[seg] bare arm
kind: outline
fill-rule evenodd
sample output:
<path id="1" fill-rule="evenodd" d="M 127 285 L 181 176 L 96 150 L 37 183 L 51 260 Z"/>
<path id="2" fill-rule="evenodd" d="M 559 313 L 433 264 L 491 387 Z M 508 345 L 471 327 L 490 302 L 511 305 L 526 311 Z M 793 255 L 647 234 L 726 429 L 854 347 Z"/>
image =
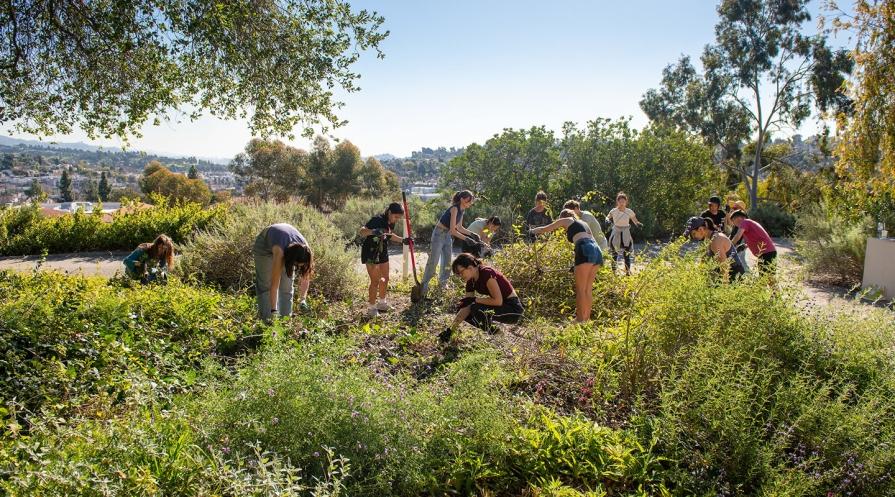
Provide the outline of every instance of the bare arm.
<path id="1" fill-rule="evenodd" d="M 742 228 L 739 228 L 737 232 L 737 233 L 732 240 L 731 240 L 734 245 L 737 245 L 742 237 L 743 237 L 744 232 Z"/>
<path id="2" fill-rule="evenodd" d="M 631 216 L 630 218 L 633 223 L 638 226 L 642 226 L 642 223 L 637 219 L 636 215 L 632 210 L 631 212 Z"/>
<path id="3" fill-rule="evenodd" d="M 499 286 L 495 278 L 491 278 L 486 284 L 489 293 L 489 297 L 480 297 L 476 299 L 476 302 L 483 305 L 498 307 L 502 305 L 503 299 Z"/>
<path id="4" fill-rule="evenodd" d="M 462 215 L 459 221 L 454 215 L 450 215 L 450 232 L 452 236 L 461 240 L 468 240 L 467 234 L 472 233 L 462 227 Z M 453 205 L 450 209 L 459 208 L 459 207 Z"/>
<path id="5" fill-rule="evenodd" d="M 531 233 L 538 234 L 552 232 L 561 227 L 566 228 L 571 225 L 574 220 L 571 218 L 560 218 L 548 225 L 531 229 Z"/>

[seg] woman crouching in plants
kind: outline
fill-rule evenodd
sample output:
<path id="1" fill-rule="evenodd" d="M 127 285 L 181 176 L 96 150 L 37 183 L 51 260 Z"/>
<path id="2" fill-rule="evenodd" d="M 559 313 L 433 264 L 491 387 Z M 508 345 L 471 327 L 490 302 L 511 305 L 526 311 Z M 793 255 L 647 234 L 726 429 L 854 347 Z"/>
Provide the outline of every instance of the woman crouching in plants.
<path id="1" fill-rule="evenodd" d="M 565 228 L 568 241 L 574 244 L 575 261 L 574 272 L 576 303 L 576 322 L 581 323 L 590 320 L 593 303 L 593 284 L 597 274 L 603 263 L 603 255 L 587 224 L 577 218 L 574 211 L 568 209 L 564 209 L 557 220 L 546 226 L 532 229 L 531 234 L 536 235 Z"/>
<path id="2" fill-rule="evenodd" d="M 164 282 L 167 278 L 167 271 L 173 267 L 174 261 L 174 244 L 169 236 L 161 234 L 151 243 L 141 243 L 123 262 L 127 276 L 144 284 L 156 281 Z"/>
<path id="3" fill-rule="evenodd" d="M 404 209 L 399 203 L 391 203 L 383 213 L 372 217 L 364 226 L 359 229 L 359 233 L 364 239 L 361 249 L 361 259 L 367 270 L 370 280 L 368 291 L 368 316 L 373 317 L 377 316 L 380 311 L 387 311 L 391 309 L 386 299 L 390 271 L 388 251 L 388 241 L 410 245 L 410 237 L 403 238 L 393 233 L 395 224 L 404 216 Z"/>
<path id="4" fill-rule="evenodd" d="M 495 332 L 493 321 L 509 324 L 515 324 L 521 319 L 524 309 L 510 281 L 499 270 L 483 264 L 481 260 L 468 253 L 461 253 L 454 260 L 451 266 L 452 272 L 466 282 L 466 294 L 459 304 L 459 309 L 452 324 L 439 335 L 439 341 L 447 342 L 456 328 L 464 321 L 489 333 Z M 476 293 L 485 295 L 485 297 L 476 297 Z"/>
<path id="5" fill-rule="evenodd" d="M 255 241 L 253 248 L 255 267 L 255 285 L 259 316 L 265 320 L 281 316 L 291 316 L 294 291 L 293 287 L 295 272 L 298 271 L 300 278 L 299 288 L 301 309 L 308 310 L 306 299 L 313 267 L 313 254 L 302 234 L 292 225 L 284 223 L 270 225 L 260 232 Z"/>
<path id="6" fill-rule="evenodd" d="M 719 264 L 718 270 L 724 282 L 739 279 L 745 272 L 735 245 L 731 241 L 711 219 L 699 217 L 691 217 L 687 223 L 683 236 L 698 240 L 709 240 L 708 247 L 708 256 L 714 258 Z"/>

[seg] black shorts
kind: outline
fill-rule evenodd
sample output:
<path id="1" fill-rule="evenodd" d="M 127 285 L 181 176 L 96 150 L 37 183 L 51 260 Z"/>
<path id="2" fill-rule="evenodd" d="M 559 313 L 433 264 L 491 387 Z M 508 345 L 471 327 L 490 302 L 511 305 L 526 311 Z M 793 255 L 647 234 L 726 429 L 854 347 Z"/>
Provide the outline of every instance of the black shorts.
<path id="1" fill-rule="evenodd" d="M 361 253 L 361 260 L 363 264 L 380 264 L 388 262 L 389 260 L 387 243 L 385 242 L 372 244 L 366 243 L 362 244 Z"/>
<path id="2" fill-rule="evenodd" d="M 471 312 L 465 321 L 476 327 L 490 332 L 493 331 L 493 321 L 509 324 L 514 324 L 519 322 L 523 316 L 524 308 L 518 297 L 511 297 L 504 300 L 503 304 L 499 307 L 491 306 L 475 303 L 471 305 Z"/>
<path id="3" fill-rule="evenodd" d="M 777 254 L 776 250 L 771 252 L 765 253 L 758 256 L 757 267 L 760 273 L 769 272 L 773 272 L 776 268 L 776 260 Z"/>

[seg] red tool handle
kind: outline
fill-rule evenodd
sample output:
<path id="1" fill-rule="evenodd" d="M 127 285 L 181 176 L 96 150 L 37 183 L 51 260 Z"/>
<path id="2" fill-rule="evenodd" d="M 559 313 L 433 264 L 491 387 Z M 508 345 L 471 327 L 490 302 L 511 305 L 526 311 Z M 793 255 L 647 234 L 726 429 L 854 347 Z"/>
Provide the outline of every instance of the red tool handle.
<path id="1" fill-rule="evenodd" d="M 411 239 L 409 246 L 411 258 L 412 267 L 413 267 L 414 278 L 416 281 L 417 277 L 415 260 L 414 249 L 414 241 L 412 237 L 412 231 L 410 215 L 406 197 L 406 193 L 402 191 L 402 197 L 403 205 L 405 213 L 405 223 L 407 234 Z"/>

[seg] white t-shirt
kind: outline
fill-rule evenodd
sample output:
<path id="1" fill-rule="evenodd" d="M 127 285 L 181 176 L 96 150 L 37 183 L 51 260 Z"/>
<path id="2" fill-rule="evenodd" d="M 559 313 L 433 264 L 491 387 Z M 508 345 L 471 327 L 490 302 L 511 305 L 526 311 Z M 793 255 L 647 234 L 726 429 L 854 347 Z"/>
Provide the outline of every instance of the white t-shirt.
<path id="1" fill-rule="evenodd" d="M 627 208 L 626 207 L 624 211 L 620 210 L 616 207 L 609 212 L 608 216 L 616 227 L 622 228 L 625 227 L 629 227 L 630 225 L 631 218 L 635 217 L 635 214 L 633 210 Z"/>

